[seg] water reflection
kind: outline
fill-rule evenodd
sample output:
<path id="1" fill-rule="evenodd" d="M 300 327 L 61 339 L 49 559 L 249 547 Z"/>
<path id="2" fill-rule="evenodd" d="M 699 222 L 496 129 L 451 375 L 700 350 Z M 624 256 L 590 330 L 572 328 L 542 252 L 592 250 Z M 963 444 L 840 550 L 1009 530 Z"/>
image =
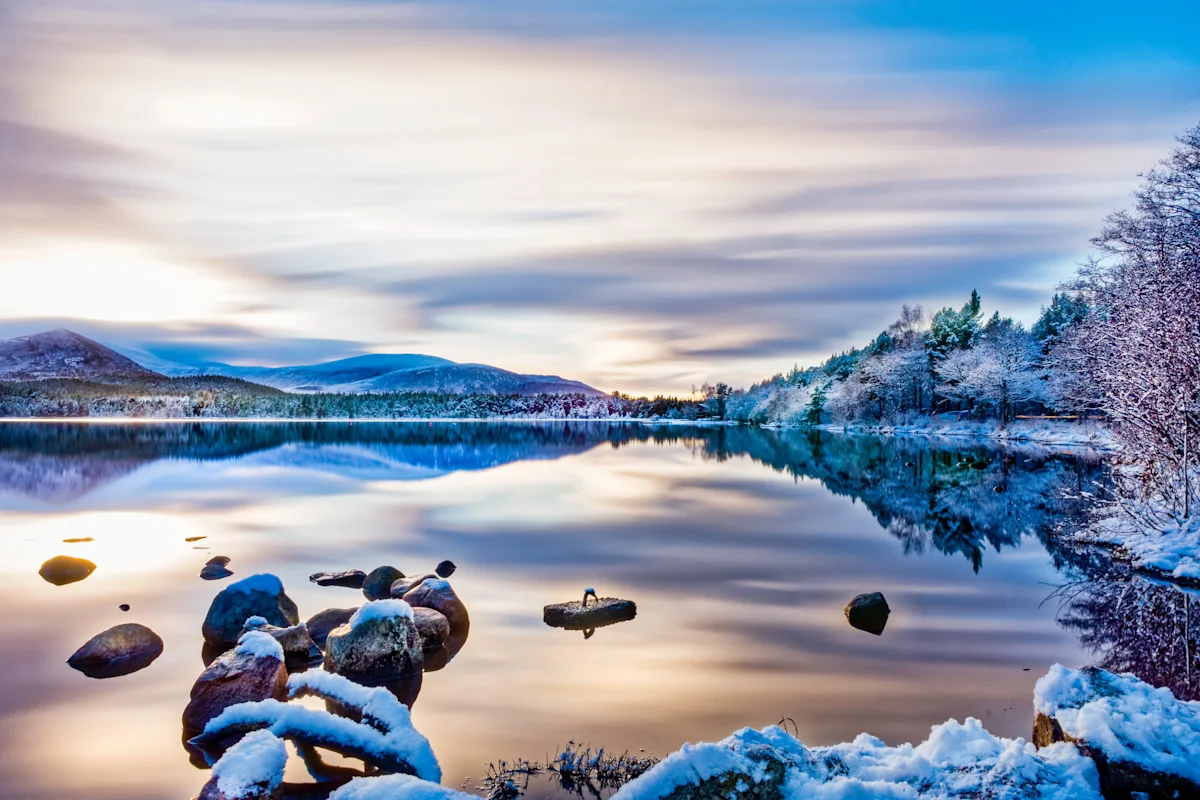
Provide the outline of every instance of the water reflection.
<path id="1" fill-rule="evenodd" d="M 208 554 L 192 550 L 195 541 L 231 558 L 237 573 L 275 572 L 306 617 L 364 602 L 360 589 L 311 584 L 309 575 L 394 564 L 408 573 L 453 558 L 455 588 L 471 611 L 471 648 L 462 637 L 427 655 L 413 721 L 432 741 L 450 785 L 478 783 L 483 765 L 501 758 L 538 756 L 573 738 L 620 751 L 667 753 L 686 740 L 721 738 L 739 727 L 796 718 L 801 738 L 816 744 L 847 740 L 866 729 L 892 742 L 923 739 L 933 723 L 974 714 L 1000 735 L 1028 735 L 1031 686 L 1046 665 L 1087 661 L 1074 632 L 1058 626 L 1044 588 L 1083 563 L 1075 553 L 1046 550 L 1053 531 L 1083 507 L 1066 495 L 1101 477 L 1097 458 L 1057 450 L 745 429 L 583 424 L 188 424 L 0 424 L 0 522 L 8 532 L 0 565 L 0 602 L 30 610 L 0 620 L 0 638 L 15 643 L 0 703 L 0 778 L 13 800 L 51 795 L 133 800 L 190 795 L 202 781 L 178 750 L 179 711 L 198 672 L 197 625 L 221 585 L 195 579 Z M 152 669 L 115 681 L 87 681 L 61 664 L 81 639 L 124 618 L 151 625 L 167 645 Z M 585 585 L 638 600 L 638 619 L 606 628 L 588 641 L 545 626 L 543 606 L 578 596 Z M 82 531 L 95 539 L 78 550 L 101 567 L 86 581 L 55 588 L 37 576 L 38 565 Z M 884 637 L 868 636 L 846 624 L 846 600 L 872 590 L 884 592 L 893 611 Z M 315 779 L 296 759 L 289 785 Z M 418 694 L 408 685 L 393 692 L 414 703 Z M 118 737 L 128 746 L 115 750 L 102 744 Z"/>

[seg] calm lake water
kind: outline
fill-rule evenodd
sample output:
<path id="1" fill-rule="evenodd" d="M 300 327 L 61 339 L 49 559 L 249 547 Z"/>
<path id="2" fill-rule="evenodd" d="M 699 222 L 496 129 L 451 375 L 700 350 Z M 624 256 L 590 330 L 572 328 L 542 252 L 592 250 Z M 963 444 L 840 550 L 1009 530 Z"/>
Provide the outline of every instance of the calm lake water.
<path id="1" fill-rule="evenodd" d="M 1095 454 L 823 433 L 576 423 L 70 424 L 0 424 L 0 594 L 5 655 L 0 700 L 0 794 L 14 800 L 73 797 L 161 800 L 193 797 L 207 778 L 181 745 L 180 715 L 202 666 L 200 625 L 210 600 L 225 583 L 196 577 L 207 558 L 228 555 L 235 578 L 266 571 L 279 575 L 305 619 L 323 608 L 354 606 L 364 600 L 357 590 L 311 585 L 309 573 L 390 564 L 412 574 L 449 558 L 459 565 L 452 582 L 472 613 L 470 639 L 451 664 L 425 676 L 412 716 L 439 756 L 447 785 L 475 787 L 492 760 L 543 757 L 571 739 L 610 749 L 667 753 L 688 741 L 720 739 L 741 726 L 762 727 L 788 717 L 811 745 L 845 741 L 866 730 L 892 743 L 923 740 L 932 724 L 975 715 L 999 736 L 1029 736 L 1032 685 L 1052 662 L 1081 665 L 1112 644 L 1104 630 L 1116 599 L 1063 607 L 1050 593 L 1077 576 L 1066 556 L 1048 550 L 1049 533 L 1081 510 L 1061 494 L 1087 486 L 1102 470 Z M 165 653 L 146 670 L 98 681 L 70 669 L 63 661 L 90 636 L 121 621 L 146 623 L 165 639 Z M 585 635 L 543 625 L 542 606 L 579 597 L 587 586 L 638 602 L 637 619 Z M 842 609 L 853 595 L 883 591 L 893 611 L 881 637 L 849 627 Z M 57 587 L 39 578 L 39 565 L 59 553 L 86 557 L 99 567 L 82 582 Z"/>

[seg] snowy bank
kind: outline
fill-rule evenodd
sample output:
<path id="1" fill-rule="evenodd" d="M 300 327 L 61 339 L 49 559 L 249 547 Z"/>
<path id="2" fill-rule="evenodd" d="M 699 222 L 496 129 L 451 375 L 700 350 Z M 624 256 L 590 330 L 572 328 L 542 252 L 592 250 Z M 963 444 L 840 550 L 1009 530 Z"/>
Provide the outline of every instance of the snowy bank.
<path id="1" fill-rule="evenodd" d="M 720 743 L 688 745 L 618 791 L 612 800 L 811 800 L 841 798 L 916 799 L 984 796 L 998 800 L 1099 800 L 1098 780 L 1092 762 L 1067 743 L 1038 750 L 1022 739 L 1002 739 L 989 734 L 977 720 L 969 718 L 962 724 L 952 720 L 932 728 L 928 741 L 891 747 L 864 733 L 848 744 L 810 749 L 777 726 L 761 730 L 742 729 Z"/>
<path id="2" fill-rule="evenodd" d="M 858 423 L 818 425 L 818 429 L 832 432 L 865 433 L 884 435 L 989 439 L 1004 442 L 1084 447 L 1107 451 L 1116 450 L 1116 444 L 1109 427 L 1099 423 L 1081 423 L 1050 420 L 1017 420 L 1004 425 L 997 420 L 968 420 L 922 416 L 903 423 L 870 425 Z"/>
<path id="3" fill-rule="evenodd" d="M 1070 741 L 1096 762 L 1102 788 L 1107 796 L 1127 796 L 1129 792 L 1145 792 L 1150 797 L 1200 797 L 1200 702 L 1180 702 L 1167 688 L 1155 688 L 1128 674 L 1116 674 L 1094 668 L 1072 670 L 1056 664 L 1036 685 L 1034 695 L 1035 719 L 1034 740 L 1039 746 Z"/>
<path id="4" fill-rule="evenodd" d="M 1115 511 L 1070 537 L 1075 541 L 1086 544 L 1097 544 L 1115 548 L 1118 555 L 1128 560 L 1134 568 L 1183 585 L 1200 586 L 1200 515 L 1185 521 L 1165 525 L 1162 530 L 1148 532 L 1130 516 Z"/>

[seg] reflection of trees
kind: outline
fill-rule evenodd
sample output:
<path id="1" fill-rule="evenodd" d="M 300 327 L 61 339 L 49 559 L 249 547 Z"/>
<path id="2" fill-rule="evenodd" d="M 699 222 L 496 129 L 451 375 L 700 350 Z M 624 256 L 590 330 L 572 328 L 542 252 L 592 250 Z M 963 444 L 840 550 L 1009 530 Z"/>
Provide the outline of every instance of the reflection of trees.
<path id="1" fill-rule="evenodd" d="M 880 524 L 902 542 L 906 553 L 937 552 L 962 554 L 979 570 L 985 549 L 1013 546 L 1027 535 L 1049 543 L 1051 532 L 1084 510 L 1084 504 L 1065 496 L 1100 479 L 1102 471 L 1098 462 L 1036 447 L 1004 448 L 975 441 L 946 447 L 944 441 L 910 437 L 849 436 L 817 431 L 782 431 L 736 426 L 654 426 L 640 423 L 564 422 L 541 423 L 313 423 L 22 424 L 0 425 L 0 464 L 38 459 L 38 468 L 0 473 L 0 486 L 46 497 L 58 476 L 72 476 L 70 485 L 57 486 L 58 494 L 75 496 L 135 469 L 137 465 L 164 458 L 225 459 L 296 445 L 333 456 L 342 447 L 379 455 L 377 467 L 412 465 L 443 472 L 486 468 L 522 460 L 555 458 L 607 445 L 616 449 L 631 443 L 690 446 L 703 459 L 750 458 L 778 472 L 820 481 L 829 491 L 862 502 Z M 332 457 L 327 466 L 335 471 L 345 466 Z"/>
<path id="2" fill-rule="evenodd" d="M 1200 596 L 1191 591 L 1160 583 L 1132 574 L 1120 579 L 1100 579 L 1065 587 L 1060 591 L 1064 599 L 1059 623 L 1078 634 L 1082 645 L 1097 655 L 1095 665 L 1114 672 L 1128 672 L 1153 685 L 1168 687 L 1180 700 L 1200 699 Z"/>

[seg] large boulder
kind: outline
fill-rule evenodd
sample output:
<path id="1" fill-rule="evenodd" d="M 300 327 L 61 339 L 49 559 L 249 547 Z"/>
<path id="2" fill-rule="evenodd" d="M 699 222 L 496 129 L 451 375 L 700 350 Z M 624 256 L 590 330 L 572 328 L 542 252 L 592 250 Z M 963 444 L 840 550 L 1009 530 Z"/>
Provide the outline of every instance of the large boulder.
<path id="1" fill-rule="evenodd" d="M 360 683 L 381 684 L 419 672 L 423 664 L 423 650 L 411 607 L 402 600 L 381 600 L 366 603 L 343 625 L 331 631 L 326 638 L 325 666 L 328 671 L 345 676 Z"/>
<path id="2" fill-rule="evenodd" d="M 149 666 L 163 651 L 163 641 L 156 633 L 146 626 L 135 623 L 125 623 L 110 628 L 95 636 L 78 649 L 67 661 L 71 667 L 93 678 L 106 678 L 129 674 Z"/>
<path id="3" fill-rule="evenodd" d="M 1200 702 L 1177 700 L 1169 689 L 1152 687 L 1132 675 L 1116 674 L 1092 667 L 1075 671 L 1057 664 L 1037 682 L 1034 694 L 1035 718 L 1032 741 L 1041 748 L 1068 741 L 1095 763 L 1104 797 L 1138 796 L 1154 800 L 1200 796 Z"/>
<path id="4" fill-rule="evenodd" d="M 414 622 L 422 643 L 423 650 L 427 652 L 438 650 L 445 645 L 450 636 L 450 626 L 446 617 L 441 613 L 430 608 L 417 607 L 412 609 L 414 618 Z"/>
<path id="5" fill-rule="evenodd" d="M 299 623 L 297 606 L 285 593 L 282 583 L 276 576 L 268 574 L 257 574 L 231 584 L 214 597 L 202 626 L 204 639 L 212 645 L 228 647 L 236 644 L 249 617 L 262 617 L 269 624 L 286 628 Z"/>
<path id="6" fill-rule="evenodd" d="M 372 601 L 390 598 L 391 585 L 396 581 L 405 577 L 404 573 L 392 566 L 379 566 L 367 574 L 362 585 L 362 590 L 367 599 Z"/>
<path id="7" fill-rule="evenodd" d="M 327 637 L 330 631 L 348 622 L 358 609 L 358 607 L 341 609 L 335 608 L 326 609 L 312 616 L 305 624 L 314 643 L 323 650 L 325 646 Z"/>
<path id="8" fill-rule="evenodd" d="M 322 654 L 310 635 L 305 622 L 289 627 L 274 626 L 261 617 L 252 617 L 247 620 L 243 633 L 255 630 L 270 634 L 281 646 L 285 655 L 285 661 L 290 667 L 307 665 L 321 659 Z"/>
<path id="9" fill-rule="evenodd" d="M 96 568 L 95 564 L 85 559 L 61 555 L 52 558 L 43 563 L 39 570 L 39 575 L 46 581 L 55 585 L 64 585 L 80 581 L 88 577 Z"/>
<path id="10" fill-rule="evenodd" d="M 236 647 L 218 656 L 198 678 L 191 691 L 190 700 L 183 714 L 184 729 L 195 731 L 203 730 L 206 724 L 228 707 L 240 703 L 270 699 L 283 700 L 287 694 L 287 675 L 282 647 L 270 634 L 259 631 L 251 631 L 242 636 Z"/>
<path id="11" fill-rule="evenodd" d="M 419 585 L 405 592 L 403 601 L 414 608 L 420 607 L 433 609 L 445 616 L 449 623 L 451 632 L 460 635 L 469 629 L 470 621 L 466 607 L 456 594 L 448 581 L 440 578 L 427 578 Z"/>
<path id="12" fill-rule="evenodd" d="M 857 595 L 845 607 L 844 612 L 850 625 L 855 628 L 877 635 L 881 635 L 886 625 L 890 613 L 890 609 L 882 593 L 878 592 Z"/>

